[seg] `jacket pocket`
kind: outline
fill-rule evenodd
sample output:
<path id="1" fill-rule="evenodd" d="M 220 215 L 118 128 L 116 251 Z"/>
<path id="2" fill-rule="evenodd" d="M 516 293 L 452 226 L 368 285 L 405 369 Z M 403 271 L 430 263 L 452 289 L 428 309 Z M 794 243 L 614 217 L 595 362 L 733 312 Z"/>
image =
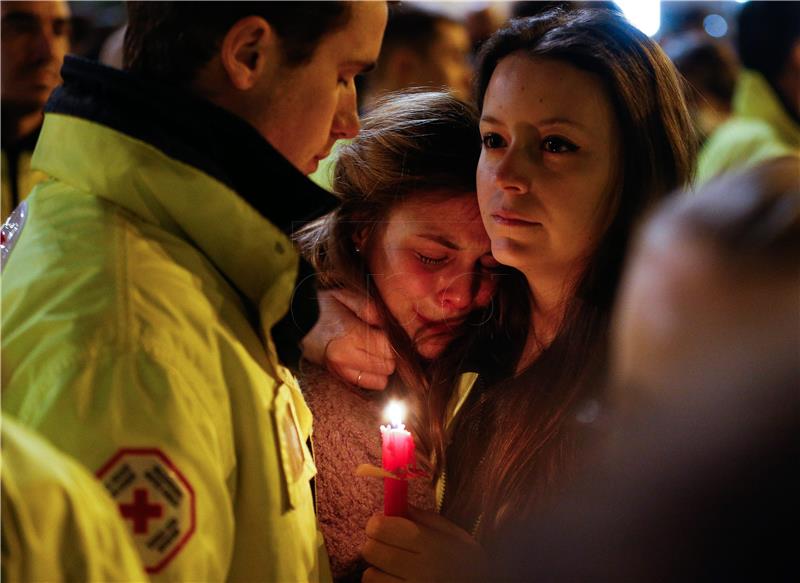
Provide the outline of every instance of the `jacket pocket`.
<path id="1" fill-rule="evenodd" d="M 316 474 L 316 468 L 310 451 L 300 429 L 297 415 L 291 395 L 291 390 L 282 382 L 277 391 L 272 412 L 274 425 L 278 439 L 280 459 L 287 496 L 288 510 L 296 509 L 306 504 L 312 504 L 310 481 Z"/>

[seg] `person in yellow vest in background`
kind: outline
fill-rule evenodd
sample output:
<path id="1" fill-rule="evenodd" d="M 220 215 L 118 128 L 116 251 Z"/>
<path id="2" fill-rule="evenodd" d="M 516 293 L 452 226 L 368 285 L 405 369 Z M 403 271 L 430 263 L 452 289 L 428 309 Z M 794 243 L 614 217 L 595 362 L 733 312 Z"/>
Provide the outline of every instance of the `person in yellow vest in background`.
<path id="1" fill-rule="evenodd" d="M 0 203 L 0 223 L 4 221 L 21 200 L 25 198 L 33 186 L 45 178 L 45 174 L 30 168 L 31 155 L 39 135 L 43 117 L 43 108 L 51 92 L 61 81 L 59 72 L 70 43 L 70 12 L 66 2 L 3 1 L 0 5 L 0 39 L 1 55 L 0 110 L 2 114 L 2 199 Z"/>
<path id="2" fill-rule="evenodd" d="M 102 486 L 83 466 L 57 450 L 45 440 L 4 414 L 0 431 L 2 435 L 2 452 L 0 458 L 2 489 L 2 557 L 0 568 L 3 581 L 71 581 L 138 582 L 148 580 L 131 539 L 120 519 L 116 505 Z"/>
<path id="3" fill-rule="evenodd" d="M 701 184 L 721 173 L 745 168 L 771 158 L 787 155 L 800 155 L 800 2 L 785 2 L 762 1 L 750 2 L 743 6 L 738 19 L 739 30 L 737 48 L 742 66 L 733 97 L 733 116 L 717 128 L 710 136 L 699 153 L 696 181 Z"/>
<path id="4" fill-rule="evenodd" d="M 337 139 L 354 137 L 359 129 L 354 78 L 377 60 L 387 15 L 386 2 L 129 2 L 123 71 L 73 57 L 65 58 L 62 84 L 50 98 L 32 164 L 53 178 L 38 185 L 16 210 L 2 231 L 2 408 L 94 472 L 112 496 L 139 552 L 143 567 L 154 581 L 328 582 L 328 560 L 316 520 L 311 481 L 316 471 L 310 448 L 312 417 L 294 377 L 279 358 L 274 331 L 286 318 L 304 334 L 316 320 L 316 297 L 295 293 L 298 274 L 306 272 L 289 237 L 292 230 L 334 208 L 335 199 L 307 178 Z"/>

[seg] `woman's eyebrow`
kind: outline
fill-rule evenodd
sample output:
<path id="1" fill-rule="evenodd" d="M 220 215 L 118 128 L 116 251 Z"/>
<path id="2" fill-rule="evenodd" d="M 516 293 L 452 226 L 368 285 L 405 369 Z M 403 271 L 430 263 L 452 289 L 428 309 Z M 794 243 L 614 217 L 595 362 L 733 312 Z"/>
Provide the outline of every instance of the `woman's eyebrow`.
<path id="1" fill-rule="evenodd" d="M 452 241 L 440 235 L 423 233 L 417 235 L 418 237 L 430 240 L 440 244 L 443 246 L 453 250 L 460 251 L 462 248 Z"/>
<path id="2" fill-rule="evenodd" d="M 587 127 L 583 124 L 573 119 L 562 117 L 553 117 L 547 118 L 537 121 L 537 125 L 552 125 L 561 124 L 573 126 L 579 129 L 583 130 L 587 130 Z"/>
<path id="3" fill-rule="evenodd" d="M 573 119 L 562 117 L 551 117 L 535 121 L 534 125 L 539 126 L 554 125 L 558 124 L 569 125 L 583 131 L 588 131 L 587 126 Z M 496 124 L 501 125 L 504 123 L 490 115 L 485 115 L 480 118 L 480 123 Z"/>

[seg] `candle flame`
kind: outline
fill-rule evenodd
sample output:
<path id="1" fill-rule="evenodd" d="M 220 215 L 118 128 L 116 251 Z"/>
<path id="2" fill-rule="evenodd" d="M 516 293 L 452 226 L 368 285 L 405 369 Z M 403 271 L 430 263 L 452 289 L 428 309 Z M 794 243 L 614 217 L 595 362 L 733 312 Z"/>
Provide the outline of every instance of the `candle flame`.
<path id="1" fill-rule="evenodd" d="M 396 427 L 401 426 L 405 415 L 405 407 L 403 403 L 399 401 L 390 401 L 385 410 L 384 414 L 392 426 Z"/>

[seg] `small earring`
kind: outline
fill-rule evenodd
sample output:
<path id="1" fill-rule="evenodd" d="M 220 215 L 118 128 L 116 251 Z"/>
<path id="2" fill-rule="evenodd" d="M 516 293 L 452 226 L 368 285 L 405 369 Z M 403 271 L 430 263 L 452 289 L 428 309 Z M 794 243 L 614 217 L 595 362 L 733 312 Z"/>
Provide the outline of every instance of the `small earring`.
<path id="1" fill-rule="evenodd" d="M 356 245 L 355 247 L 355 251 L 358 255 L 359 254 L 361 253 L 361 249 L 360 247 Z"/>

